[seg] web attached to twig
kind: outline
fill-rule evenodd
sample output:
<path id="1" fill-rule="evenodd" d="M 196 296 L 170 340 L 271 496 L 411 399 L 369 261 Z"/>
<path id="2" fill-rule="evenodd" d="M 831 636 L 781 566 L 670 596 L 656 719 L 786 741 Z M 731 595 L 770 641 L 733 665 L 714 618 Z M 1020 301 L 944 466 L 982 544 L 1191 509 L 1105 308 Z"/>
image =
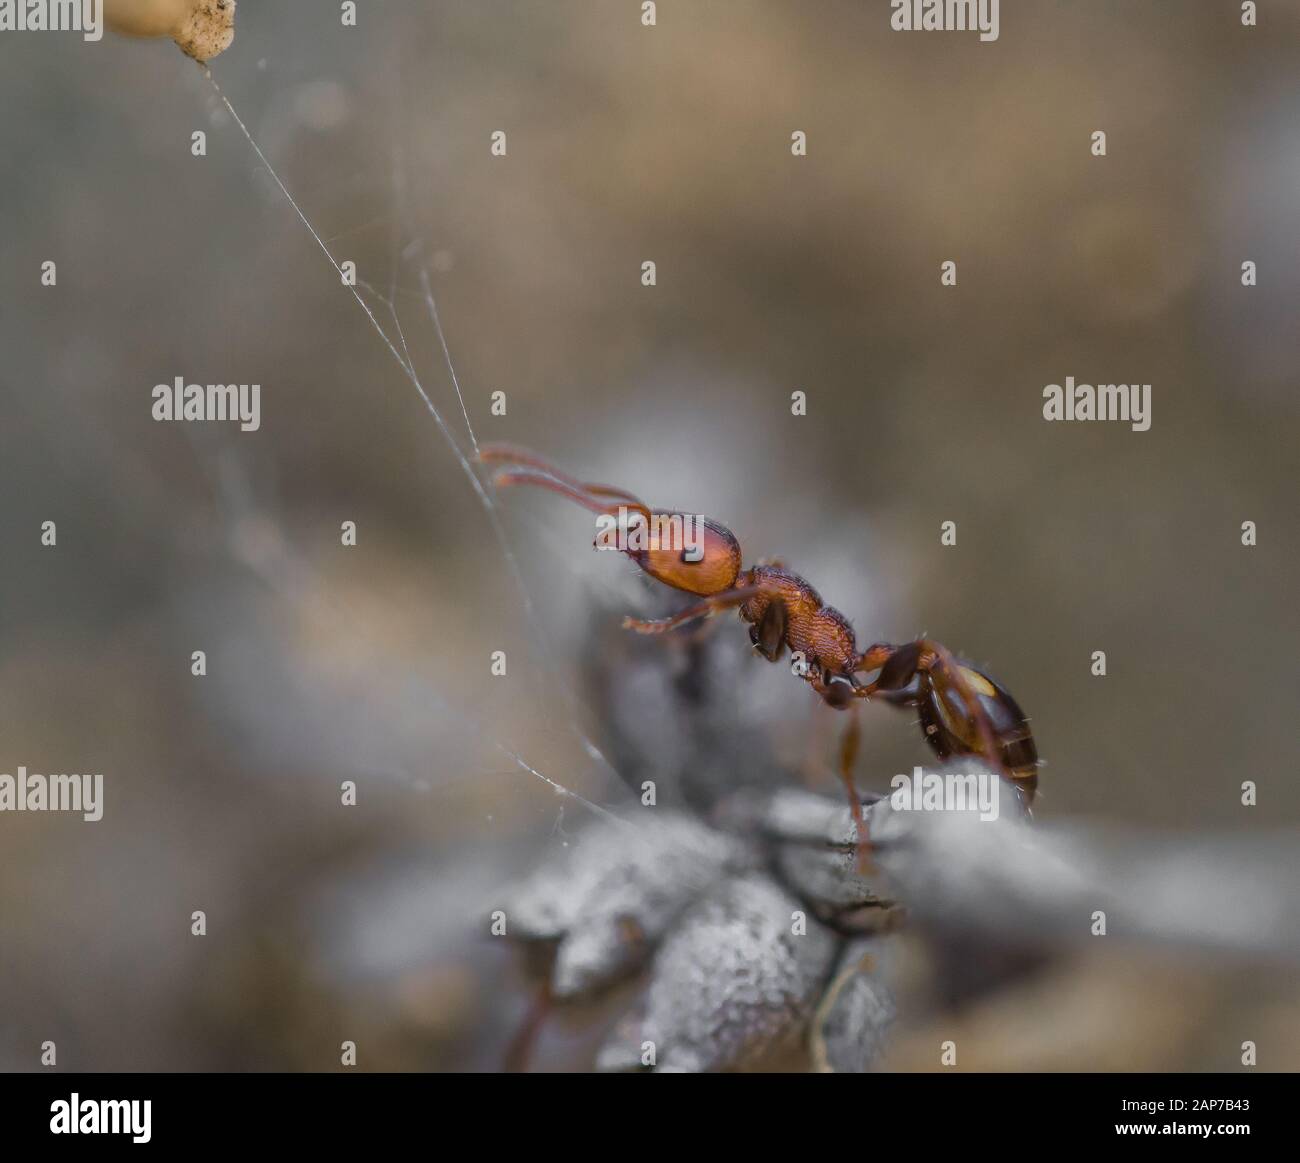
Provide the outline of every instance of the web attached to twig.
<path id="1" fill-rule="evenodd" d="M 329 245 L 294 198 L 206 64 L 201 69 L 219 99 L 262 166 L 339 277 L 339 284 L 348 290 L 387 349 L 417 393 L 466 478 L 489 523 L 522 604 L 527 624 L 543 659 L 552 657 L 527 585 L 503 525 L 493 493 L 483 483 L 470 458 L 479 448 L 426 268 L 419 268 L 422 301 L 440 344 L 448 375 L 457 396 L 470 448 L 465 450 L 422 382 L 408 345 L 397 303 L 397 266 L 394 262 L 392 281 L 386 295 L 367 282 L 350 283 Z M 566 703 L 567 726 L 589 757 L 617 778 L 618 772 L 578 722 L 577 696 L 562 675 L 553 675 Z M 594 814 L 631 827 L 625 821 L 529 764 L 525 759 L 502 745 L 497 746 L 521 769 L 548 785 L 557 795 L 578 801 Z M 362 291 L 374 299 L 388 315 L 392 328 L 391 335 Z"/>

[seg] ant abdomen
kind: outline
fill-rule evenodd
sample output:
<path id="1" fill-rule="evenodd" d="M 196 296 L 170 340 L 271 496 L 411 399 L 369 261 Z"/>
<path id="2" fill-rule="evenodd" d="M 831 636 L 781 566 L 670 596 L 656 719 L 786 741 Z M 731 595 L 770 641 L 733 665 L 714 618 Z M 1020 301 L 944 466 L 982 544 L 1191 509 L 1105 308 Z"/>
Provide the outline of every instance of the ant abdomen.
<path id="1" fill-rule="evenodd" d="M 1024 798 L 1026 806 L 1031 805 L 1037 788 L 1038 753 L 1026 716 L 1012 695 L 991 677 L 968 666 L 958 664 L 962 677 L 980 704 L 996 742 L 1005 771 Z M 950 684 L 938 680 L 919 684 L 912 697 L 917 708 L 925 737 L 939 758 L 946 759 L 953 755 L 979 755 L 982 751 L 978 729 L 967 712 L 957 692 Z"/>

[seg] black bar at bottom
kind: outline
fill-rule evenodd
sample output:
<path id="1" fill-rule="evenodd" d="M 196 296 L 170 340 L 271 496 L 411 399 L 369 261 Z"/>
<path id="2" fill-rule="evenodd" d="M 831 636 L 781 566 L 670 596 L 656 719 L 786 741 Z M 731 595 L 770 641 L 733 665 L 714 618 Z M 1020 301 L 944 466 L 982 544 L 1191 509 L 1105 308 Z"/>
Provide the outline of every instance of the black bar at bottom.
<path id="1" fill-rule="evenodd" d="M 539 1145 L 539 1136 L 561 1131 L 570 1139 L 588 1130 L 609 1149 L 622 1122 L 637 1151 L 699 1145 L 701 1123 L 689 1106 L 697 1100 L 711 1130 L 730 1146 L 782 1123 L 829 1136 L 826 1146 L 873 1140 L 873 1126 L 920 1145 L 991 1146 L 1042 1133 L 1043 1141 L 1089 1147 L 1126 1139 L 1253 1141 L 1283 1132 L 1296 1115 L 1294 1076 L 1273 1074 L 1191 1075 L 872 1075 L 841 1078 L 750 1075 L 702 1092 L 670 1091 L 635 1081 L 535 1077 L 352 1074 L 82 1075 L 48 1074 L 8 1075 L 0 1084 L 0 1123 L 7 1155 L 16 1146 L 51 1147 L 61 1141 L 93 1148 L 113 1141 L 145 1147 L 284 1145 L 297 1149 L 367 1147 L 414 1138 L 434 1151 L 452 1144 L 442 1136 L 484 1135 L 495 1149 L 513 1133 Z M 466 1104 L 462 1085 L 479 1091 Z"/>

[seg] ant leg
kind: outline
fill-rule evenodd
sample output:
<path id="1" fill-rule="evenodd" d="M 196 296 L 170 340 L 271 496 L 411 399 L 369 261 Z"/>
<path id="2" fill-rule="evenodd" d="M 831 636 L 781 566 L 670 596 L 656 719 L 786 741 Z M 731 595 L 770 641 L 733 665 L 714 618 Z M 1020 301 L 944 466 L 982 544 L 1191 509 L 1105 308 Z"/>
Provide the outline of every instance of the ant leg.
<path id="1" fill-rule="evenodd" d="M 773 598 L 769 603 L 758 623 L 750 628 L 751 641 L 761 655 L 770 662 L 776 662 L 780 659 L 785 643 L 785 637 L 788 625 L 788 612 L 785 602 L 778 598 Z"/>
<path id="2" fill-rule="evenodd" d="M 868 856 L 871 845 L 868 828 L 860 799 L 853 778 L 853 772 L 859 749 L 861 734 L 860 722 L 856 711 L 851 711 L 841 742 L 839 772 L 848 796 L 850 809 L 856 832 L 856 847 L 855 868 L 860 875 L 869 872 L 871 865 Z"/>
<path id="3" fill-rule="evenodd" d="M 657 634 L 666 632 L 697 619 L 706 617 L 741 604 L 762 591 L 760 586 L 748 586 L 733 589 L 708 597 L 668 618 L 649 620 L 638 619 L 628 616 L 623 619 L 622 627 L 643 634 Z"/>
<path id="4" fill-rule="evenodd" d="M 542 1028 L 552 1008 L 552 998 L 548 982 L 539 986 L 522 1019 L 512 1036 L 504 1054 L 503 1070 L 507 1073 L 527 1073 L 528 1065 Z"/>

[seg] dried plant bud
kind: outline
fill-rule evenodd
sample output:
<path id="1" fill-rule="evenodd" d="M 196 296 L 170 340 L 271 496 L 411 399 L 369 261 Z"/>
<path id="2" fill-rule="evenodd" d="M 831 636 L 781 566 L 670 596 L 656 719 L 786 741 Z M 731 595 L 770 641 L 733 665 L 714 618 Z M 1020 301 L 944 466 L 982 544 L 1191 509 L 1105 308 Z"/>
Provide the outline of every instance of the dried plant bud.
<path id="1" fill-rule="evenodd" d="M 105 0 L 104 13 L 107 24 L 119 33 L 142 37 L 171 36 L 185 54 L 200 62 L 206 62 L 228 48 L 233 41 L 236 0 Z"/>
<path id="2" fill-rule="evenodd" d="M 824 1072 L 860 1073 L 871 1069 L 883 1052 L 886 1039 L 896 1015 L 896 1006 L 888 983 L 895 975 L 896 950 L 893 942 L 885 938 L 867 938 L 851 942 L 842 955 L 837 973 L 821 1002 L 813 1026 L 810 1049 L 816 1068 Z"/>
<path id="3" fill-rule="evenodd" d="M 805 900 L 819 919 L 846 933 L 872 933 L 889 930 L 901 923 L 902 911 L 878 872 L 859 873 L 854 842 L 856 833 L 849 809 L 841 798 L 828 798 L 792 787 L 772 794 L 750 793 L 736 797 L 723 816 L 737 829 L 760 834 L 767 842 L 778 879 Z M 868 828 L 882 809 L 880 800 L 865 805 Z"/>
<path id="4" fill-rule="evenodd" d="M 744 862 L 745 852 L 733 839 L 681 814 L 659 810 L 639 818 L 635 825 L 603 820 L 585 829 L 576 840 L 514 891 L 506 906 L 514 935 L 533 940 L 559 941 L 550 989 L 557 998 L 571 999 L 601 989 L 637 971 L 681 912 L 725 872 Z"/>
<path id="5" fill-rule="evenodd" d="M 196 0 L 104 0 L 104 14 L 107 24 L 117 32 L 127 35 L 148 38 L 174 35 L 188 17 Z"/>
<path id="6" fill-rule="evenodd" d="M 201 62 L 205 62 L 228 48 L 233 41 L 235 0 L 199 0 L 174 38 L 184 53 Z"/>
<path id="7" fill-rule="evenodd" d="M 839 945 L 834 936 L 814 921 L 800 924 L 801 903 L 764 874 L 752 873 L 724 882 L 685 914 L 656 955 L 642 1020 L 622 1026 L 601 1053 L 597 1065 L 606 1070 L 634 1060 L 639 1050 L 644 1064 L 644 1046 L 653 1046 L 655 1069 L 673 1072 L 717 1071 L 752 1065 L 784 1044 L 794 1044 L 807 1027 Z"/>

